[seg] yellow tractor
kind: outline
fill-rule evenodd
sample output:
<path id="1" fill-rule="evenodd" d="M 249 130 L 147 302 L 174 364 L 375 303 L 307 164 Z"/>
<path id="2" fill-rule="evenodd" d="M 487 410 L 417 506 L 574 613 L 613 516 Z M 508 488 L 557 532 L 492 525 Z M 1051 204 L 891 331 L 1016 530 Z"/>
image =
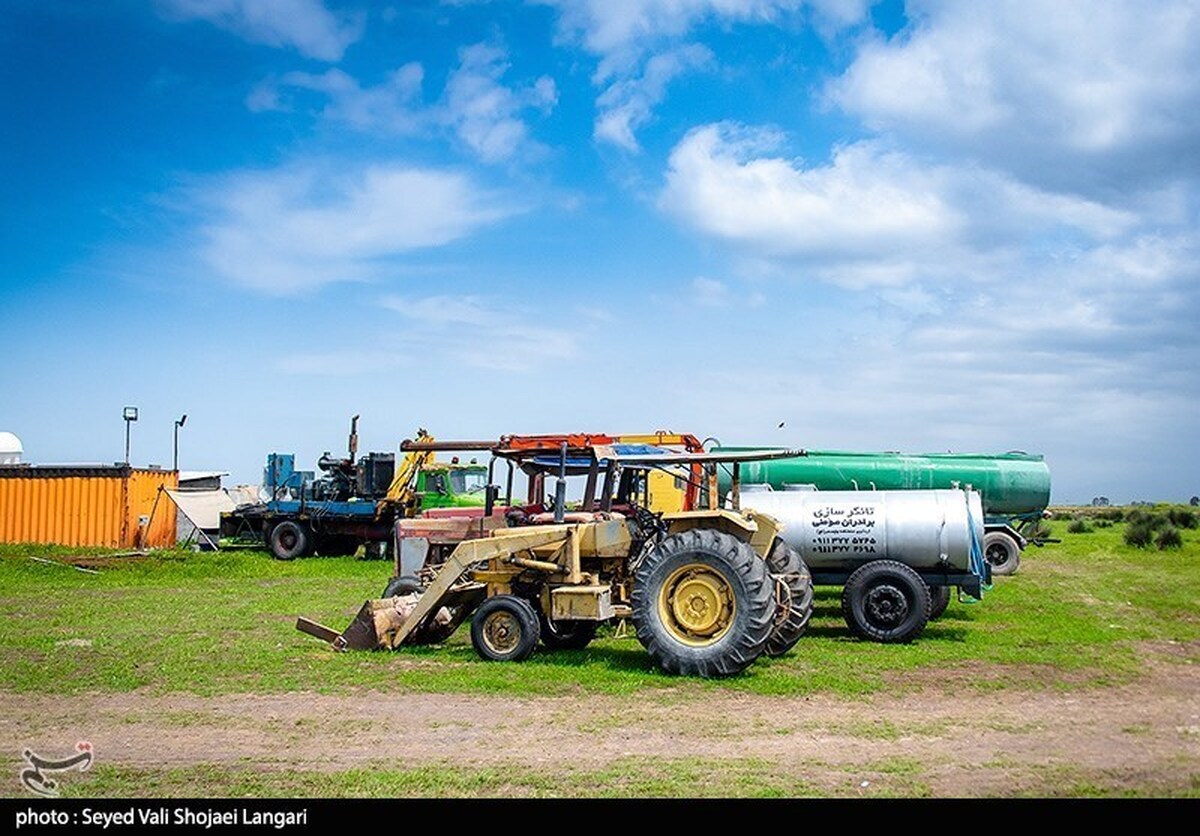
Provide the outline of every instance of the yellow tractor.
<path id="1" fill-rule="evenodd" d="M 609 437 L 545 436 L 502 439 L 490 447 L 493 455 L 522 469 L 530 484 L 529 502 L 516 505 L 510 495 L 497 507 L 498 488 L 490 485 L 485 515 L 459 525 L 453 548 L 431 536 L 429 525 L 447 521 L 402 520 L 397 526 L 397 554 L 416 554 L 422 578 L 405 593 L 367 602 L 349 627 L 340 633 L 302 618 L 296 627 L 342 648 L 397 648 L 403 645 L 441 642 L 470 616 L 472 645 L 483 659 L 515 662 L 529 657 L 540 643 L 549 648 L 583 648 L 604 622 L 628 619 L 651 657 L 667 672 L 708 677 L 737 674 L 762 654 L 786 653 L 803 634 L 813 607 L 810 577 L 798 553 L 781 540 L 779 524 L 770 516 L 738 510 L 735 482 L 732 507 L 717 508 L 716 496 L 709 496 L 708 507 L 655 513 L 643 504 L 650 473 L 668 467 L 696 473 L 714 470 L 717 464 L 738 462 L 799 455 L 798 451 L 707 454 L 609 442 Z M 465 449 L 450 442 L 417 441 L 401 445 L 409 450 Z M 581 498 L 567 506 L 567 478 L 585 477 Z M 547 476 L 557 476 L 553 497 L 543 500 L 540 490 Z M 427 551 L 441 549 L 435 560 Z"/>

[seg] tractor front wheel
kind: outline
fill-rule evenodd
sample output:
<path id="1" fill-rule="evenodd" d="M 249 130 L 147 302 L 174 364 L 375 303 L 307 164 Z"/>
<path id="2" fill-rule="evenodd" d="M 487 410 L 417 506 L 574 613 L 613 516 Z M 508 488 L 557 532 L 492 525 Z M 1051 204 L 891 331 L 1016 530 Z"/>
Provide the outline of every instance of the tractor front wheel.
<path id="1" fill-rule="evenodd" d="M 524 599 L 511 595 L 498 595 L 483 601 L 474 615 L 471 628 L 472 643 L 476 651 L 483 659 L 491 661 L 521 661 L 529 657 L 538 643 L 540 631 L 538 617 L 532 606 Z"/>
<path id="2" fill-rule="evenodd" d="M 762 653 L 774 626 L 775 604 L 774 587 L 766 563 L 748 544 L 722 531 L 695 529 L 667 537 L 642 560 L 636 571 L 631 603 L 636 634 L 651 656 L 666 672 L 711 677 L 733 675 L 745 669 Z"/>

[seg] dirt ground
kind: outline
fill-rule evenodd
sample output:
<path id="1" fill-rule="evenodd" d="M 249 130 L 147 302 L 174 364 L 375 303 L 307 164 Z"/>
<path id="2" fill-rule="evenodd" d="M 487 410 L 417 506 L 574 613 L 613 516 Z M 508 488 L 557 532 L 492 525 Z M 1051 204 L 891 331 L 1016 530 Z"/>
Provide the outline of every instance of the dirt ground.
<path id="1" fill-rule="evenodd" d="M 662 692 L 635 697 L 536 698 L 407 693 L 328 696 L 307 693 L 219 696 L 122 694 L 45 697 L 0 692 L 0 752 L 15 753 L 27 746 L 61 747 L 85 738 L 93 743 L 98 763 L 159 767 L 216 764 L 330 771 L 387 762 L 395 766 L 515 764 L 534 769 L 600 767 L 619 758 L 757 759 L 834 795 L 893 781 L 900 771 L 936 796 L 1053 794 L 1088 782 L 1111 791 L 1180 792 L 1195 787 L 1200 775 L 1200 665 L 1160 663 L 1135 684 L 1107 689 L 974 692 L 930 686 L 900 697 L 879 694 L 861 701 L 820 695 L 804 698 Z M 534 726 L 552 723 L 553 734 L 539 738 Z"/>

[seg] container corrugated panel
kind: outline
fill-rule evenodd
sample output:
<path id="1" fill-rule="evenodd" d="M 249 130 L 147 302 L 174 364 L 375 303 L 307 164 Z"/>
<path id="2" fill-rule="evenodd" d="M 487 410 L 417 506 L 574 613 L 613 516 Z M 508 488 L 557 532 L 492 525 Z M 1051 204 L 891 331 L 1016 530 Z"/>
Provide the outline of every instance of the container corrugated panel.
<path id="1" fill-rule="evenodd" d="M 173 471 L 151 470 L 136 470 L 130 475 L 127 501 L 128 505 L 127 530 L 135 538 L 141 517 L 149 519 L 149 526 L 145 532 L 143 546 L 155 548 L 168 547 L 175 544 L 176 524 L 175 507 L 163 492 L 165 488 L 174 489 L 178 487 L 177 473 Z"/>
<path id="2" fill-rule="evenodd" d="M 47 543 L 71 546 L 97 546 L 119 548 L 166 547 L 174 544 L 175 515 L 168 499 L 161 495 L 160 488 L 173 488 L 178 484 L 175 471 L 148 470 L 119 467 L 18 467 L 0 467 L 0 543 Z M 144 532 L 139 532 L 142 517 L 150 521 Z"/>

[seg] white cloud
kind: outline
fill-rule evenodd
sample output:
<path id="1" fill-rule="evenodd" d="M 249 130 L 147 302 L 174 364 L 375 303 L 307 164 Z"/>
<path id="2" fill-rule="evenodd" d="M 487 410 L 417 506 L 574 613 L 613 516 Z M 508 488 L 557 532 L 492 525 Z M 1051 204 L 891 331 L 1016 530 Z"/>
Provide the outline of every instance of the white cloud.
<path id="1" fill-rule="evenodd" d="M 693 280 L 691 288 L 693 298 L 697 304 L 713 307 L 723 307 L 729 304 L 730 294 L 726 285 L 719 281 L 702 277 L 699 277 Z"/>
<path id="2" fill-rule="evenodd" d="M 1095 0 L 1039 5 L 1017 0 L 983 3 L 925 1 L 910 4 L 911 27 L 894 38 L 866 43 L 844 75 L 829 85 L 829 99 L 877 130 L 888 131 L 926 147 L 968 156 L 992 168 L 1002 168 L 1039 187 L 1118 199 L 1128 188 L 1157 187 L 1183 172 L 1195 172 L 1200 157 L 1200 12 L 1194 2 L 1118 2 Z"/>
<path id="3" fill-rule="evenodd" d="M 330 11 L 320 0 L 159 0 L 159 6 L 167 17 L 179 20 L 205 20 L 248 41 L 276 47 L 291 47 L 307 57 L 330 62 L 340 60 L 346 48 L 361 37 L 364 29 L 364 15 Z"/>
<path id="4" fill-rule="evenodd" d="M 595 125 L 594 134 L 596 138 L 610 142 L 631 151 L 637 151 L 639 147 L 634 132 L 651 120 L 654 107 L 664 99 L 668 85 L 672 79 L 687 72 L 710 65 L 715 58 L 708 48 L 698 44 L 689 44 L 654 56 L 647 61 L 641 76 L 615 80 L 597 99 L 598 114 Z"/>
<path id="5" fill-rule="evenodd" d="M 292 165 L 265 172 L 242 172 L 223 178 L 200 195 L 210 214 L 201 230 L 200 258 L 209 269 L 225 279 L 268 293 L 295 293 L 333 282 L 370 280 L 381 276 L 388 261 L 415 251 L 446 245 L 518 210 L 457 172 L 415 168 L 391 162 L 348 168 L 344 165 Z"/>
<path id="6" fill-rule="evenodd" d="M 963 220 L 939 195 L 928 172 L 904 164 L 903 160 L 863 145 L 840 150 L 829 167 L 804 169 L 783 158 L 757 156 L 780 140 L 771 133 L 728 125 L 708 125 L 691 131 L 671 153 L 663 205 L 703 231 L 770 256 L 828 252 L 861 253 L 864 248 L 876 253 L 890 251 L 899 245 L 944 240 Z"/>
<path id="7" fill-rule="evenodd" d="M 294 105 L 284 91 L 305 90 L 320 94 L 327 100 L 320 117 L 367 134 L 409 136 L 444 130 L 452 131 L 475 156 L 487 163 L 505 162 L 519 154 L 535 154 L 541 149 L 530 137 L 529 128 L 521 114 L 531 109 L 546 115 L 556 106 L 558 94 L 554 79 L 543 75 L 528 85 L 505 86 L 501 81 L 510 68 L 506 50 L 491 43 L 478 43 L 459 50 L 459 64 L 449 75 L 440 101 L 428 104 L 422 97 L 423 67 L 414 61 L 391 72 L 379 85 L 367 86 L 337 67 L 320 74 L 294 72 L 261 82 L 249 94 L 246 105 L 252 110 L 292 110 Z"/>
<path id="8" fill-rule="evenodd" d="M 327 103 L 321 112 L 324 118 L 349 125 L 357 130 L 402 135 L 410 135 L 422 129 L 429 119 L 422 109 L 421 94 L 423 70 L 420 64 L 410 63 L 390 72 L 381 84 L 364 89 L 357 80 L 342 70 L 335 68 L 320 74 L 301 72 L 287 73 L 277 80 L 269 79 L 256 86 L 247 99 L 247 105 L 251 110 L 292 109 L 291 103 L 284 100 L 282 91 L 289 88 L 312 91 L 327 96 Z"/>
<path id="9" fill-rule="evenodd" d="M 426 344 L 434 342 L 458 362 L 467 366 L 496 371 L 529 372 L 571 359 L 577 355 L 580 329 L 566 330 L 530 325 L 531 313 L 523 309 L 494 303 L 475 295 L 438 295 L 426 297 L 389 296 L 382 300 L 382 306 L 400 314 L 411 322 L 409 329 L 416 329 L 415 338 Z"/>
<path id="10" fill-rule="evenodd" d="M 508 159 L 529 143 L 527 125 L 517 116 L 521 111 L 533 107 L 547 114 L 557 103 L 557 91 L 553 78 L 541 76 L 529 88 L 511 88 L 503 85 L 500 81 L 509 68 L 506 51 L 492 44 L 480 43 L 459 50 L 460 65 L 450 74 L 445 91 L 445 118 L 454 128 L 460 138 L 485 162 L 496 162 Z"/>
<path id="11" fill-rule="evenodd" d="M 726 0 L 534 0 L 558 10 L 557 37 L 561 43 L 578 43 L 599 60 L 592 81 L 603 89 L 598 98 L 594 137 L 629 151 L 637 151 L 636 130 L 651 121 L 654 107 L 663 101 L 669 81 L 683 73 L 713 66 L 713 54 L 701 43 L 690 43 L 694 30 L 706 25 L 728 27 L 735 24 L 770 25 L 808 9 L 818 30 L 831 33 L 864 21 L 869 3 L 862 0 Z"/>
<path id="12" fill-rule="evenodd" d="M 727 308 L 739 304 L 748 307 L 757 307 L 765 303 L 766 298 L 760 291 L 748 292 L 736 292 L 723 282 L 705 277 L 697 277 L 691 283 L 689 296 L 697 305 L 714 308 Z"/>
<path id="13" fill-rule="evenodd" d="M 383 307 L 393 310 L 407 317 L 429 325 L 484 325 L 493 321 L 496 316 L 495 312 L 487 307 L 481 297 L 470 295 L 457 296 L 449 295 L 437 295 L 428 297 L 416 298 L 397 296 L 385 297 L 382 301 Z"/>
<path id="14" fill-rule="evenodd" d="M 708 18 L 728 22 L 769 22 L 777 19 L 782 13 L 796 10 L 802 6 L 802 0 L 664 0 L 624 0 L 620 3 L 609 0 L 538 0 L 559 10 L 559 37 L 569 41 L 580 40 L 588 51 L 598 55 L 613 56 L 639 50 L 646 42 L 685 36 L 692 27 Z M 828 3 L 832 7 L 851 5 L 843 3 Z"/>
<path id="15" fill-rule="evenodd" d="M 251 112 L 284 111 L 290 109 L 282 100 L 277 86 L 272 82 L 264 82 L 255 86 L 247 96 L 245 102 L 246 106 Z"/>
<path id="16" fill-rule="evenodd" d="M 784 139 L 772 131 L 721 124 L 699 127 L 688 134 L 672 152 L 659 205 L 704 234 L 727 242 L 756 260 L 802 266 L 807 274 L 848 286 L 901 285 L 924 276 L 945 279 L 958 272 L 994 271 L 990 261 L 1019 246 L 1071 246 L 1080 241 L 1104 240 L 1133 226 L 1134 216 L 1089 201 L 1039 192 L 1001 175 L 978 168 L 931 164 L 869 141 L 838 148 L 828 165 L 806 166 L 797 161 L 769 155 Z"/>

